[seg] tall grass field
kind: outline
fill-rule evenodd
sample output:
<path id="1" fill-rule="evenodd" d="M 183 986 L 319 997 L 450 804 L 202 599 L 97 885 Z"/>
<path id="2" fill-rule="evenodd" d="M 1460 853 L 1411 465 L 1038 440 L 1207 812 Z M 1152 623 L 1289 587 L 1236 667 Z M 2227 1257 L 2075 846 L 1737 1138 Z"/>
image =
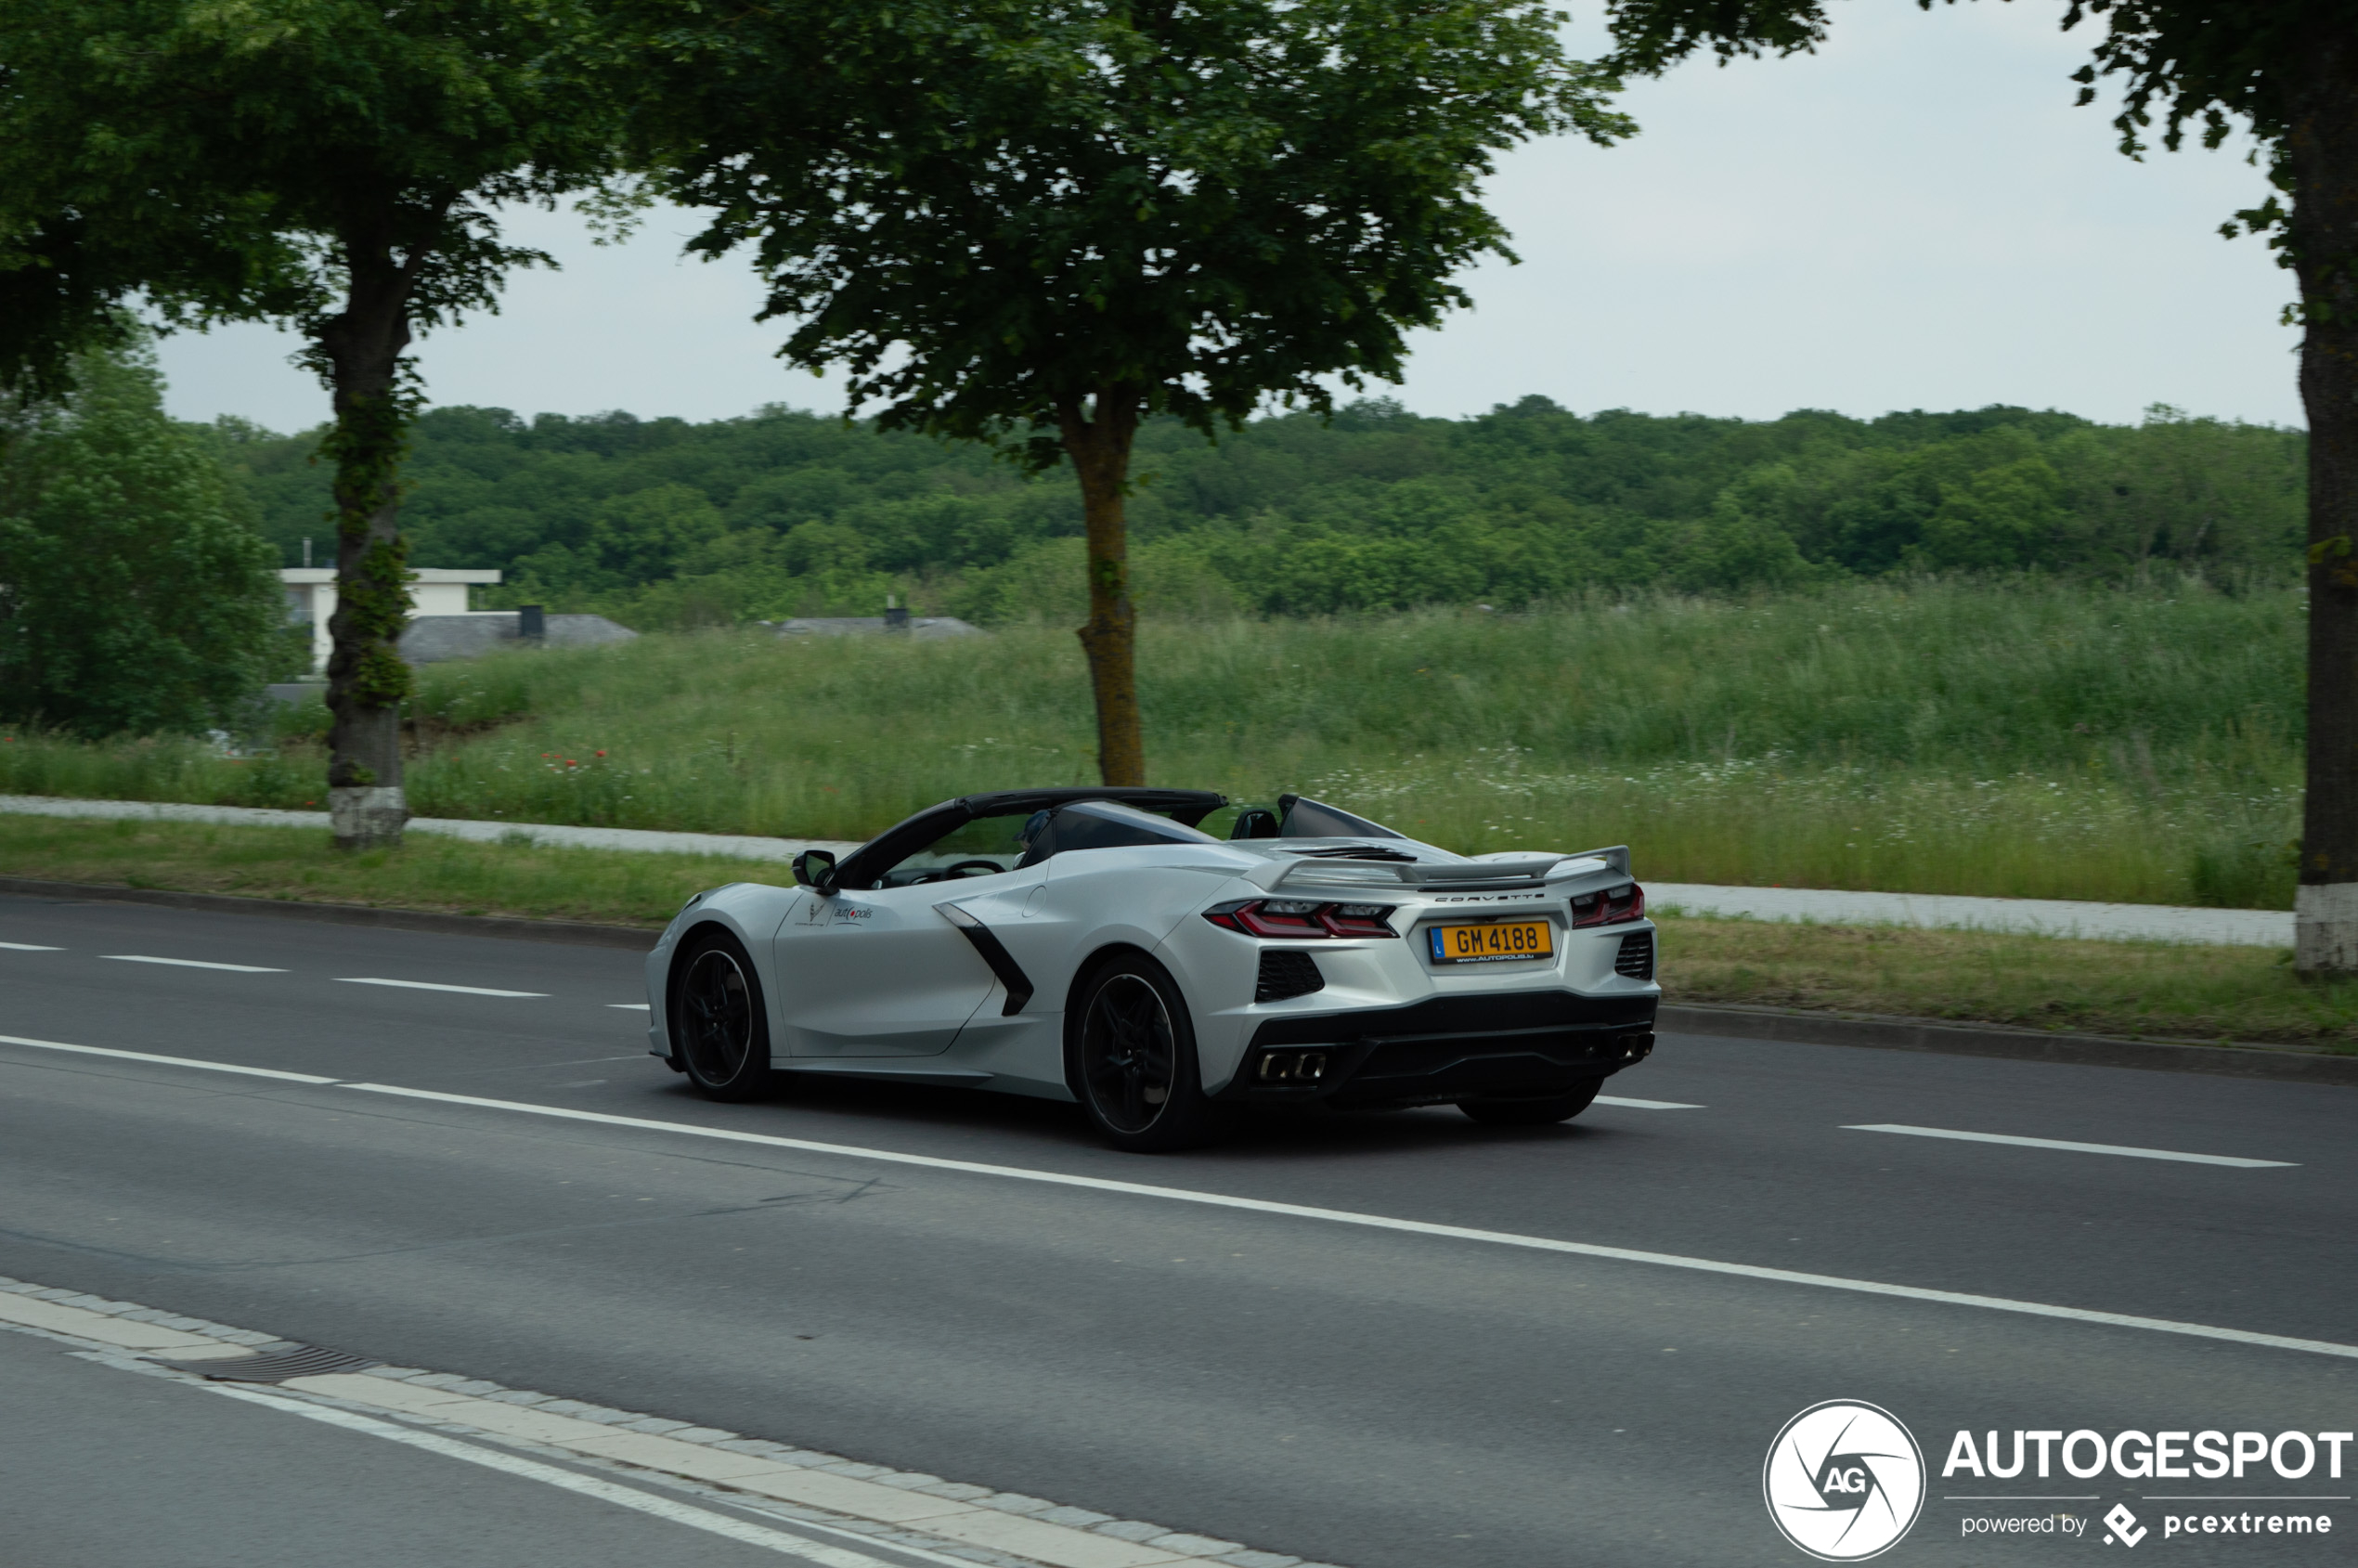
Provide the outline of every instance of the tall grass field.
<path id="1" fill-rule="evenodd" d="M 2027 581 L 1851 587 L 1739 603 L 1667 598 L 1500 615 L 1468 608 L 1337 618 L 1147 621 L 1139 666 L 1151 779 L 1266 801 L 1284 789 L 1324 798 L 1461 851 L 1630 843 L 1642 878 L 2287 908 L 2300 800 L 2302 600 L 2287 590 L 2226 593 L 2198 585 L 2104 590 Z M 860 839 L 930 802 L 972 791 L 1094 780 L 1094 731 L 1081 651 L 1069 627 L 1033 623 L 967 640 L 780 639 L 758 629 L 654 635 L 615 649 L 515 652 L 421 669 L 408 786 L 419 814 Z M 301 807 L 321 803 L 323 712 L 291 712 L 277 747 L 240 760 L 198 742 L 158 739 L 89 745 L 23 732 L 0 741 L 0 792 Z"/>

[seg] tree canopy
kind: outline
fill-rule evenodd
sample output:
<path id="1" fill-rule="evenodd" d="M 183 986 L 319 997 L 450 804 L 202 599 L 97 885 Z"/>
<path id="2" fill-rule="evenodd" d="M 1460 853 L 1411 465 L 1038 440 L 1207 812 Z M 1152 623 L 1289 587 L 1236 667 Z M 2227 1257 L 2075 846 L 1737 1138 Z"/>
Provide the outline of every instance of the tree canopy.
<path id="1" fill-rule="evenodd" d="M 1601 102 L 1607 81 L 1561 53 L 1555 13 L 1533 0 L 1471 0 L 1406 8 L 1386 0 L 913 0 L 886 7 L 722 0 L 687 14 L 666 0 L 620 0 L 641 38 L 623 67 L 678 194 L 718 212 L 694 249 L 752 248 L 771 291 L 767 314 L 796 318 L 783 353 L 796 364 L 846 366 L 853 404 L 882 403 L 885 426 L 1004 444 L 1035 470 L 1071 462 L 1084 497 L 1091 613 L 1081 637 L 1090 654 L 1107 782 L 1143 783 L 1122 502 L 1138 421 L 1161 414 L 1208 433 L 1274 400 L 1326 408 L 1330 380 L 1397 379 L 1406 334 L 1465 301 L 1454 274 L 1507 241 L 1477 190 L 1496 150 L 1534 136 L 1569 129 L 1608 141 L 1627 126 Z"/>
<path id="2" fill-rule="evenodd" d="M 2101 24 L 2090 60 L 2076 74 L 2081 105 L 2094 102 L 2105 81 L 2118 79 L 2124 95 L 2114 123 L 2123 152 L 2141 156 L 2158 114 L 2163 146 L 2180 148 L 2188 123 L 2200 123 L 2203 142 L 2216 148 L 2242 122 L 2266 154 L 2276 193 L 2235 215 L 2225 232 L 2264 232 L 2299 281 L 2300 300 L 2287 314 L 2304 326 L 2300 381 L 2311 431 L 2307 564 L 2310 576 L 2309 738 L 2296 950 L 2302 971 L 2358 972 L 2358 15 L 2345 0 L 2273 0 L 2268 4 L 2223 5 L 2198 0 L 2064 0 L 2061 25 Z M 1607 0 L 1619 65 L 1634 72 L 1657 72 L 1704 48 L 1720 57 L 1810 51 L 1825 37 L 1830 19 L 1823 0 Z"/>
<path id="3" fill-rule="evenodd" d="M 615 166 L 619 130 L 611 98 L 585 90 L 579 60 L 591 24 L 584 0 L 417 0 L 393 8 L 363 0 L 243 0 L 232 6 L 168 0 L 14 0 L 0 11 L 0 58 L 7 61 L 0 136 L 0 298 L 13 289 L 42 305 L 31 325 L 0 331 L 1 373 L 49 374 L 60 343 L 84 331 L 89 308 L 144 295 L 169 323 L 273 318 L 308 340 L 307 361 L 332 392 L 338 589 L 328 698 L 335 718 L 329 781 L 340 843 L 396 842 L 404 820 L 396 713 L 408 677 L 394 645 L 406 613 L 397 468 L 416 396 L 405 356 L 414 331 L 491 305 L 508 268 L 546 259 L 502 240 L 498 208 L 597 186 Z"/>
<path id="4" fill-rule="evenodd" d="M 1142 425 L 1129 510 L 1142 609 L 1302 614 L 1481 602 L 1503 608 L 1600 593 L 1728 592 L 1926 572 L 2029 571 L 2093 579 L 2193 571 L 2220 583 L 2284 581 L 2303 528 L 2305 435 L 2155 409 L 2133 427 L 2012 407 L 1860 419 L 1806 409 L 1769 421 L 1606 411 L 1584 417 L 1535 396 L 1467 420 L 1424 418 L 1380 400 L 1257 420 L 1210 447 L 1174 419 Z M 875 614 L 890 591 L 936 612 L 985 622 L 1082 613 L 1082 497 L 1069 472 L 1027 477 L 969 447 L 783 408 L 708 423 L 615 415 L 522 419 L 499 408 L 431 409 L 418 422 L 405 515 L 421 565 L 502 568 L 501 600 L 602 611 L 640 628 L 820 614 Z M 328 495 L 310 436 L 278 436 L 227 421 L 213 433 L 254 495 L 285 564 L 298 563 Z"/>

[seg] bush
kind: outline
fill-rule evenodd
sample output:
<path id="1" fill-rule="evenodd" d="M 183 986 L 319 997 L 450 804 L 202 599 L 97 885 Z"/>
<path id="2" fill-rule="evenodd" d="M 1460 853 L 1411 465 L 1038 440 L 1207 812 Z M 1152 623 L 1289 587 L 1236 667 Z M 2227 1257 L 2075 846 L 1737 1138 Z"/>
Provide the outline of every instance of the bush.
<path id="1" fill-rule="evenodd" d="M 271 548 L 254 529 L 249 507 L 207 447 L 165 416 L 152 357 L 143 346 L 121 355 L 86 356 L 78 369 L 78 389 L 62 405 L 18 406 L 0 426 L 0 719 L 87 737 L 241 727 L 261 684 L 308 661 L 304 640 L 289 632 Z"/>

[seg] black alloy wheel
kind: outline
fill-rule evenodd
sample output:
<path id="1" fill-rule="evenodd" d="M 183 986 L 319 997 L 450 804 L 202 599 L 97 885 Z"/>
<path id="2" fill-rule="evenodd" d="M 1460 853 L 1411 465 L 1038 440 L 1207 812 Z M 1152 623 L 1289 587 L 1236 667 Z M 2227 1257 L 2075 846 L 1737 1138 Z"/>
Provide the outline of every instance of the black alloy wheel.
<path id="1" fill-rule="evenodd" d="M 669 1023 L 674 1049 L 694 1088 L 709 1098 L 738 1103 L 756 1098 L 768 1089 L 771 1078 L 769 1031 L 759 986 L 743 947 L 723 929 L 707 926 L 688 939 L 675 965 Z"/>
<path id="2" fill-rule="evenodd" d="M 1458 1102 L 1460 1110 L 1474 1121 L 1488 1125 L 1511 1126 L 1536 1126 L 1557 1123 L 1577 1116 L 1593 1102 L 1602 1086 L 1602 1078 L 1589 1080 L 1572 1091 L 1544 1096 L 1473 1098 Z"/>
<path id="3" fill-rule="evenodd" d="M 1191 1021 L 1174 981 L 1151 961 L 1135 954 L 1119 956 L 1095 971 L 1080 989 L 1082 1000 L 1068 1043 L 1068 1071 L 1076 1095 L 1103 1135 L 1118 1148 L 1140 1152 L 1173 1150 L 1202 1143 L 1211 1133 L 1211 1108 L 1201 1089 Z"/>

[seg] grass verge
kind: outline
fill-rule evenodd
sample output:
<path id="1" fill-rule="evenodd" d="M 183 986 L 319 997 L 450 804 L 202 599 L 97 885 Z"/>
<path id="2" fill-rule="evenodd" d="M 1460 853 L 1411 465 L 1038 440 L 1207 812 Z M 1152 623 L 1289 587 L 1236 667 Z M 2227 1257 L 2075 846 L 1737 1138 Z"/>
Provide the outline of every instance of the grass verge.
<path id="1" fill-rule="evenodd" d="M 2152 1039 L 2295 1044 L 2358 1053 L 2358 982 L 2313 983 L 2294 974 L 2289 950 L 2068 940 L 2020 934 L 1672 918 L 1661 920 L 1665 1000 L 1678 1003 L 1849 1011 Z"/>
<path id="2" fill-rule="evenodd" d="M 2326 985 L 2300 981 L 2284 952 L 2262 949 L 2072 940 L 2033 936 L 1677 918 L 1662 918 L 1665 995 L 1674 1002 L 1840 1010 L 2173 1040 L 2267 1042 L 2358 1051 L 2358 982 Z M 693 891 L 728 882 L 783 876 L 783 868 L 728 859 L 490 844 L 414 836 L 401 850 L 340 855 L 315 830 L 0 817 L 0 875 L 68 882 L 659 927 Z"/>
<path id="3" fill-rule="evenodd" d="M 1628 843 L 1647 880 L 2289 908 L 2300 772 L 2300 608 L 2296 595 L 2096 590 L 2024 583 L 1868 587 L 1728 603 L 1666 600 L 1491 616 L 1459 610 L 1316 620 L 1150 621 L 1141 632 L 1140 678 L 1150 778 L 1267 803 L 1281 790 L 1310 794 L 1460 851 Z M 1094 728 L 1080 646 L 1069 628 L 1043 624 L 944 643 L 731 632 L 651 636 L 615 648 L 512 652 L 421 669 L 407 782 L 412 808 L 426 816 L 860 839 L 933 802 L 984 789 L 1094 782 Z M 320 801 L 322 707 L 281 713 L 282 745 L 249 759 L 220 757 L 201 741 L 140 739 L 93 743 L 0 731 L 0 792 L 298 807 Z"/>
<path id="4" fill-rule="evenodd" d="M 144 822 L 97 822 L 0 816 L 0 875 L 60 882 L 396 908 L 473 915 L 499 915 L 660 927 L 697 890 L 771 873 L 767 867 L 735 859 L 493 844 L 411 835 L 400 850 L 339 854 L 323 831 Z"/>

